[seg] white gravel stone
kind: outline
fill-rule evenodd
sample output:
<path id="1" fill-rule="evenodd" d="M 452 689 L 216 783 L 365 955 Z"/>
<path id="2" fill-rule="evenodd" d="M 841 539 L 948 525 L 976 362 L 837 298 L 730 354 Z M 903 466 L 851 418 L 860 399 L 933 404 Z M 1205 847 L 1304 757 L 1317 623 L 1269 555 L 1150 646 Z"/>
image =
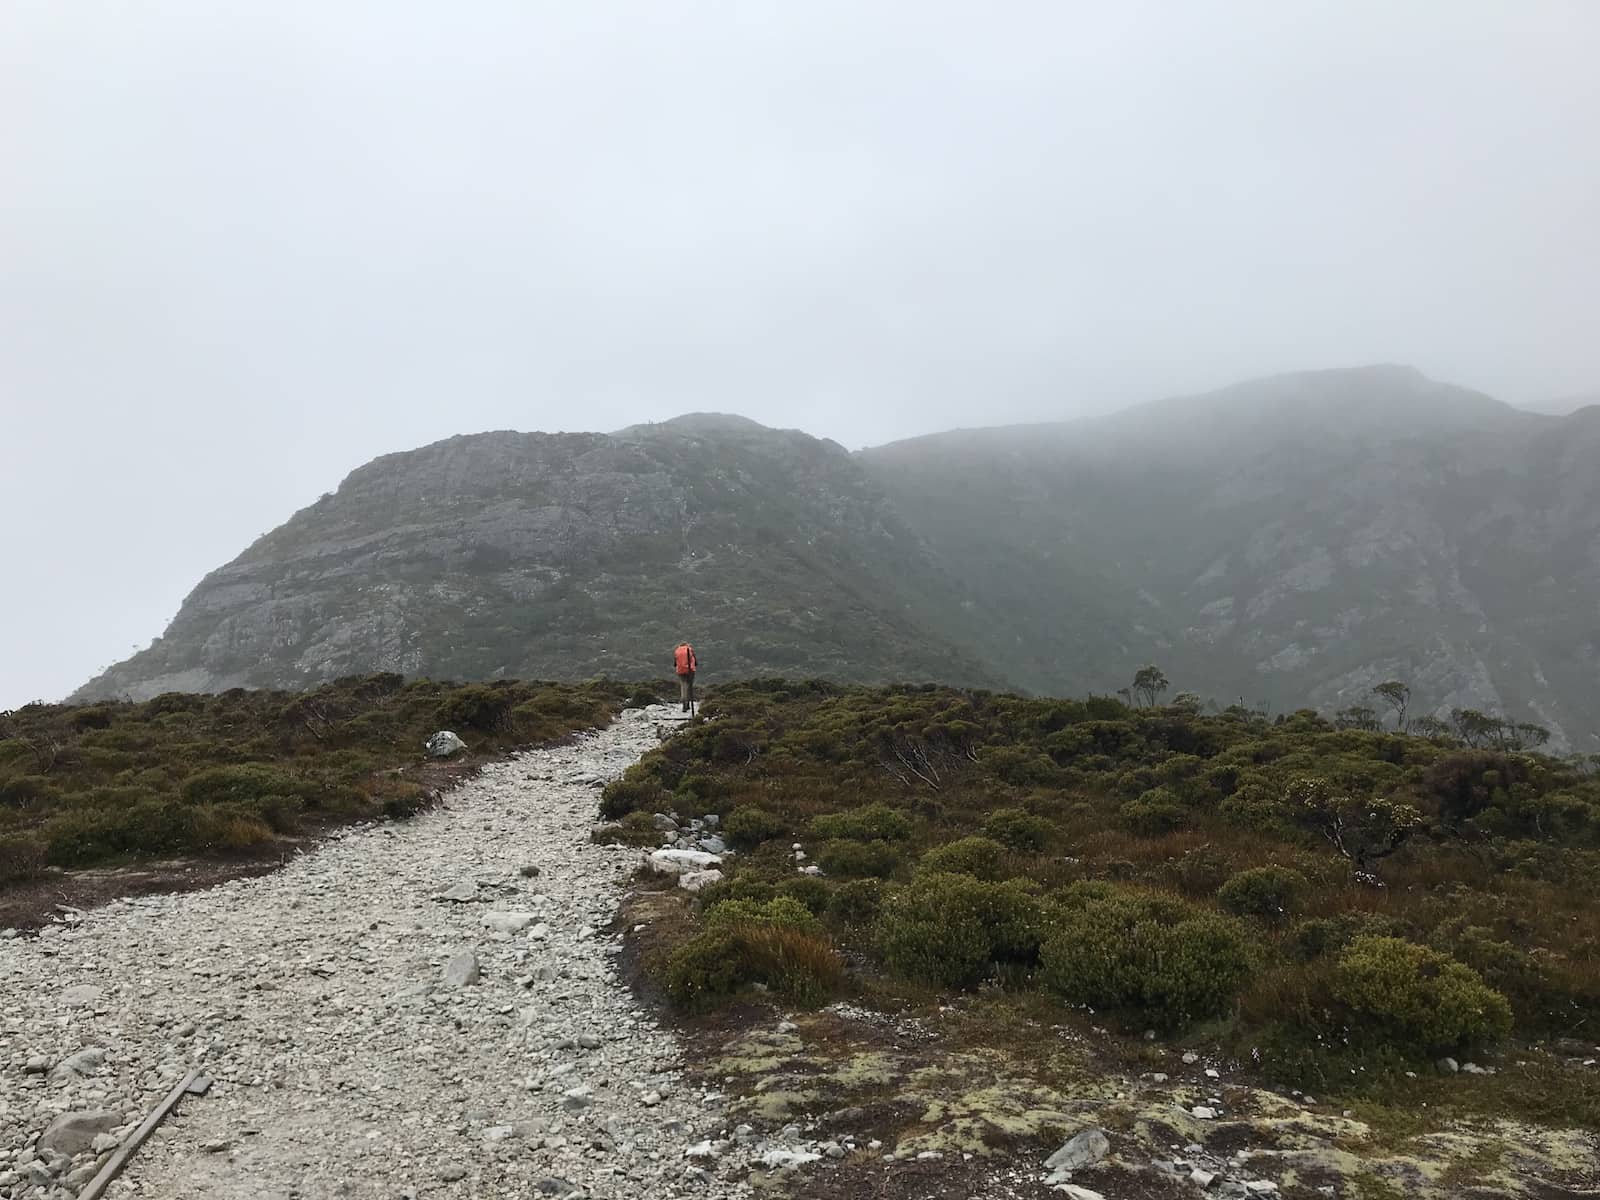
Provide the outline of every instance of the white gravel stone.
<path id="1" fill-rule="evenodd" d="M 732 1147 L 712 1171 L 688 1175 L 685 1150 L 729 1126 L 721 1103 L 678 1083 L 679 1044 L 620 983 L 608 929 L 638 860 L 592 843 L 599 784 L 617 777 L 657 740 L 665 709 L 632 710 L 605 731 L 493 764 L 409 822 L 352 826 L 273 873 L 192 893 L 123 899 L 34 936 L 0 940 L 0 1007 L 9 1050 L 0 1067 L 0 1166 L 54 1194 L 63 1176 L 95 1163 L 194 1067 L 215 1080 L 207 1096 L 190 1096 L 133 1159 L 107 1200 L 169 1196 L 213 1200 L 572 1195 L 619 1200 L 746 1197 L 743 1169 L 764 1146 Z M 65 1157 L 54 1173 L 26 1147 L 60 1114 L 98 1110 L 81 1162 Z M 440 989 L 441 965 L 467 947 L 482 965 L 476 986 Z M 105 1053 L 91 1073 L 39 1074 L 91 1047 Z M 514 938 L 484 922 L 490 912 L 540 915 Z M 569 1110 L 566 1093 L 585 1088 L 590 1103 Z M 579 1070 L 552 1077 L 549 1070 L 568 1062 Z"/>

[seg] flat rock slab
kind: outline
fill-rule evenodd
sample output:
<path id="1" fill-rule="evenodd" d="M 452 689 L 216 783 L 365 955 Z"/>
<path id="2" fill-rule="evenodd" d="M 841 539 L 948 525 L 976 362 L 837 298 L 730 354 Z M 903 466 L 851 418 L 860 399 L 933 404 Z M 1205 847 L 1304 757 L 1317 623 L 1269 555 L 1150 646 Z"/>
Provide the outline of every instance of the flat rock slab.
<path id="1" fill-rule="evenodd" d="M 63 990 L 60 997 L 62 1005 L 69 1008 L 91 1007 L 100 1001 L 104 993 L 101 987 L 93 985 L 77 985 Z"/>

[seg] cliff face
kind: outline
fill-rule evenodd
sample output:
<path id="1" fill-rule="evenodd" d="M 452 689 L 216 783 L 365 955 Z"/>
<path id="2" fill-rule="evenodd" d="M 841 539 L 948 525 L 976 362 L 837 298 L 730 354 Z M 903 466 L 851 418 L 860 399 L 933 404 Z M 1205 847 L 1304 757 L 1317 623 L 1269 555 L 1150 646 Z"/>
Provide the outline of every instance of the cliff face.
<path id="1" fill-rule="evenodd" d="M 85 686 L 80 697 L 302 684 L 376 668 L 454 678 L 660 676 L 672 643 L 694 638 L 707 676 L 820 675 L 851 681 L 930 680 L 1070 693 L 1123 687 L 1141 663 L 1160 663 L 1177 687 L 1224 701 L 1332 708 L 1369 702 L 1372 683 L 1398 677 L 1413 685 L 1417 712 L 1472 707 L 1550 726 L 1561 744 L 1600 750 L 1600 407 L 1557 418 L 1524 413 L 1398 367 L 1285 376 L 1083 422 L 939 434 L 850 456 L 835 444 L 729 417 L 695 416 L 609 435 L 496 433 L 457 438 L 377 460 L 201 582 L 158 643 Z"/>

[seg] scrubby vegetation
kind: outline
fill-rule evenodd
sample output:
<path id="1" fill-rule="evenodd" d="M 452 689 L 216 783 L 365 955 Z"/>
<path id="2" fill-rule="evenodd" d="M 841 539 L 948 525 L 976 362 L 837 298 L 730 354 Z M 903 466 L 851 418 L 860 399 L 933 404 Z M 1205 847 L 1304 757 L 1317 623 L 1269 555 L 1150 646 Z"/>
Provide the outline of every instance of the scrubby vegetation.
<path id="1" fill-rule="evenodd" d="M 1282 1081 L 1333 1085 L 1426 1066 L 1439 1053 L 1491 1052 L 1503 1039 L 1571 1036 L 1600 1028 L 1600 781 L 1589 764 L 1505 748 L 1472 747 L 1446 730 L 1424 736 L 1362 728 L 1301 712 L 1274 719 L 1241 708 L 1208 713 L 1189 698 L 1164 708 L 1147 689 L 1134 705 L 1110 698 L 1047 700 L 932 688 L 870 689 L 760 681 L 718 689 L 698 721 L 651 755 L 607 795 L 612 809 L 720 815 L 737 854 L 702 900 L 705 915 L 669 971 L 669 992 L 695 1007 L 713 1003 L 753 981 L 806 1002 L 847 989 L 915 998 L 969 989 L 1084 1010 L 1135 1037 L 1147 1029 L 1206 1038 Z M 780 951 L 753 939 L 774 928 L 791 940 Z M 789 921 L 760 917 L 787 896 Z"/>
<path id="2" fill-rule="evenodd" d="M 258 851 L 276 839 L 334 822 L 382 816 L 405 817 L 423 803 L 431 787 L 418 769 L 424 739 L 440 728 L 453 728 L 476 753 L 553 740 L 604 721 L 627 701 L 654 699 L 612 682 L 571 685 L 513 682 L 460 686 L 385 674 L 345 679 L 304 693 L 235 690 L 218 695 L 167 694 L 143 703 L 103 703 L 84 706 L 32 705 L 0 715 L 0 883 L 35 878 L 51 869 L 149 857 Z"/>

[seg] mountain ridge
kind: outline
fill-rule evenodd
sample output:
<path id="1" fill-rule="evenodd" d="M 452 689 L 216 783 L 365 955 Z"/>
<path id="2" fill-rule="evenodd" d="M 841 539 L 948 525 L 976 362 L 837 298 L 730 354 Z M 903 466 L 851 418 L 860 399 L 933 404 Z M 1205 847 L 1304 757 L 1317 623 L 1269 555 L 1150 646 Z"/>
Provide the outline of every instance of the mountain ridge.
<path id="1" fill-rule="evenodd" d="M 710 674 L 831 675 L 848 682 L 924 680 L 1055 693 L 1116 689 L 1145 661 L 1160 662 L 1184 689 L 1278 707 L 1355 705 L 1382 678 L 1408 678 L 1428 707 L 1492 709 L 1552 727 L 1559 744 L 1586 745 L 1594 724 L 1600 583 L 1600 495 L 1583 456 L 1600 453 L 1600 419 L 1533 415 L 1402 367 L 1375 366 L 1274 377 L 1074 421 L 947 431 L 850 453 L 836 443 L 729 414 L 697 413 L 608 433 L 467 434 L 376 459 L 201 581 L 161 640 L 81 688 L 76 698 L 183 688 L 294 686 L 374 668 L 466 678 L 662 674 L 663 648 L 688 635 L 704 645 Z"/>

